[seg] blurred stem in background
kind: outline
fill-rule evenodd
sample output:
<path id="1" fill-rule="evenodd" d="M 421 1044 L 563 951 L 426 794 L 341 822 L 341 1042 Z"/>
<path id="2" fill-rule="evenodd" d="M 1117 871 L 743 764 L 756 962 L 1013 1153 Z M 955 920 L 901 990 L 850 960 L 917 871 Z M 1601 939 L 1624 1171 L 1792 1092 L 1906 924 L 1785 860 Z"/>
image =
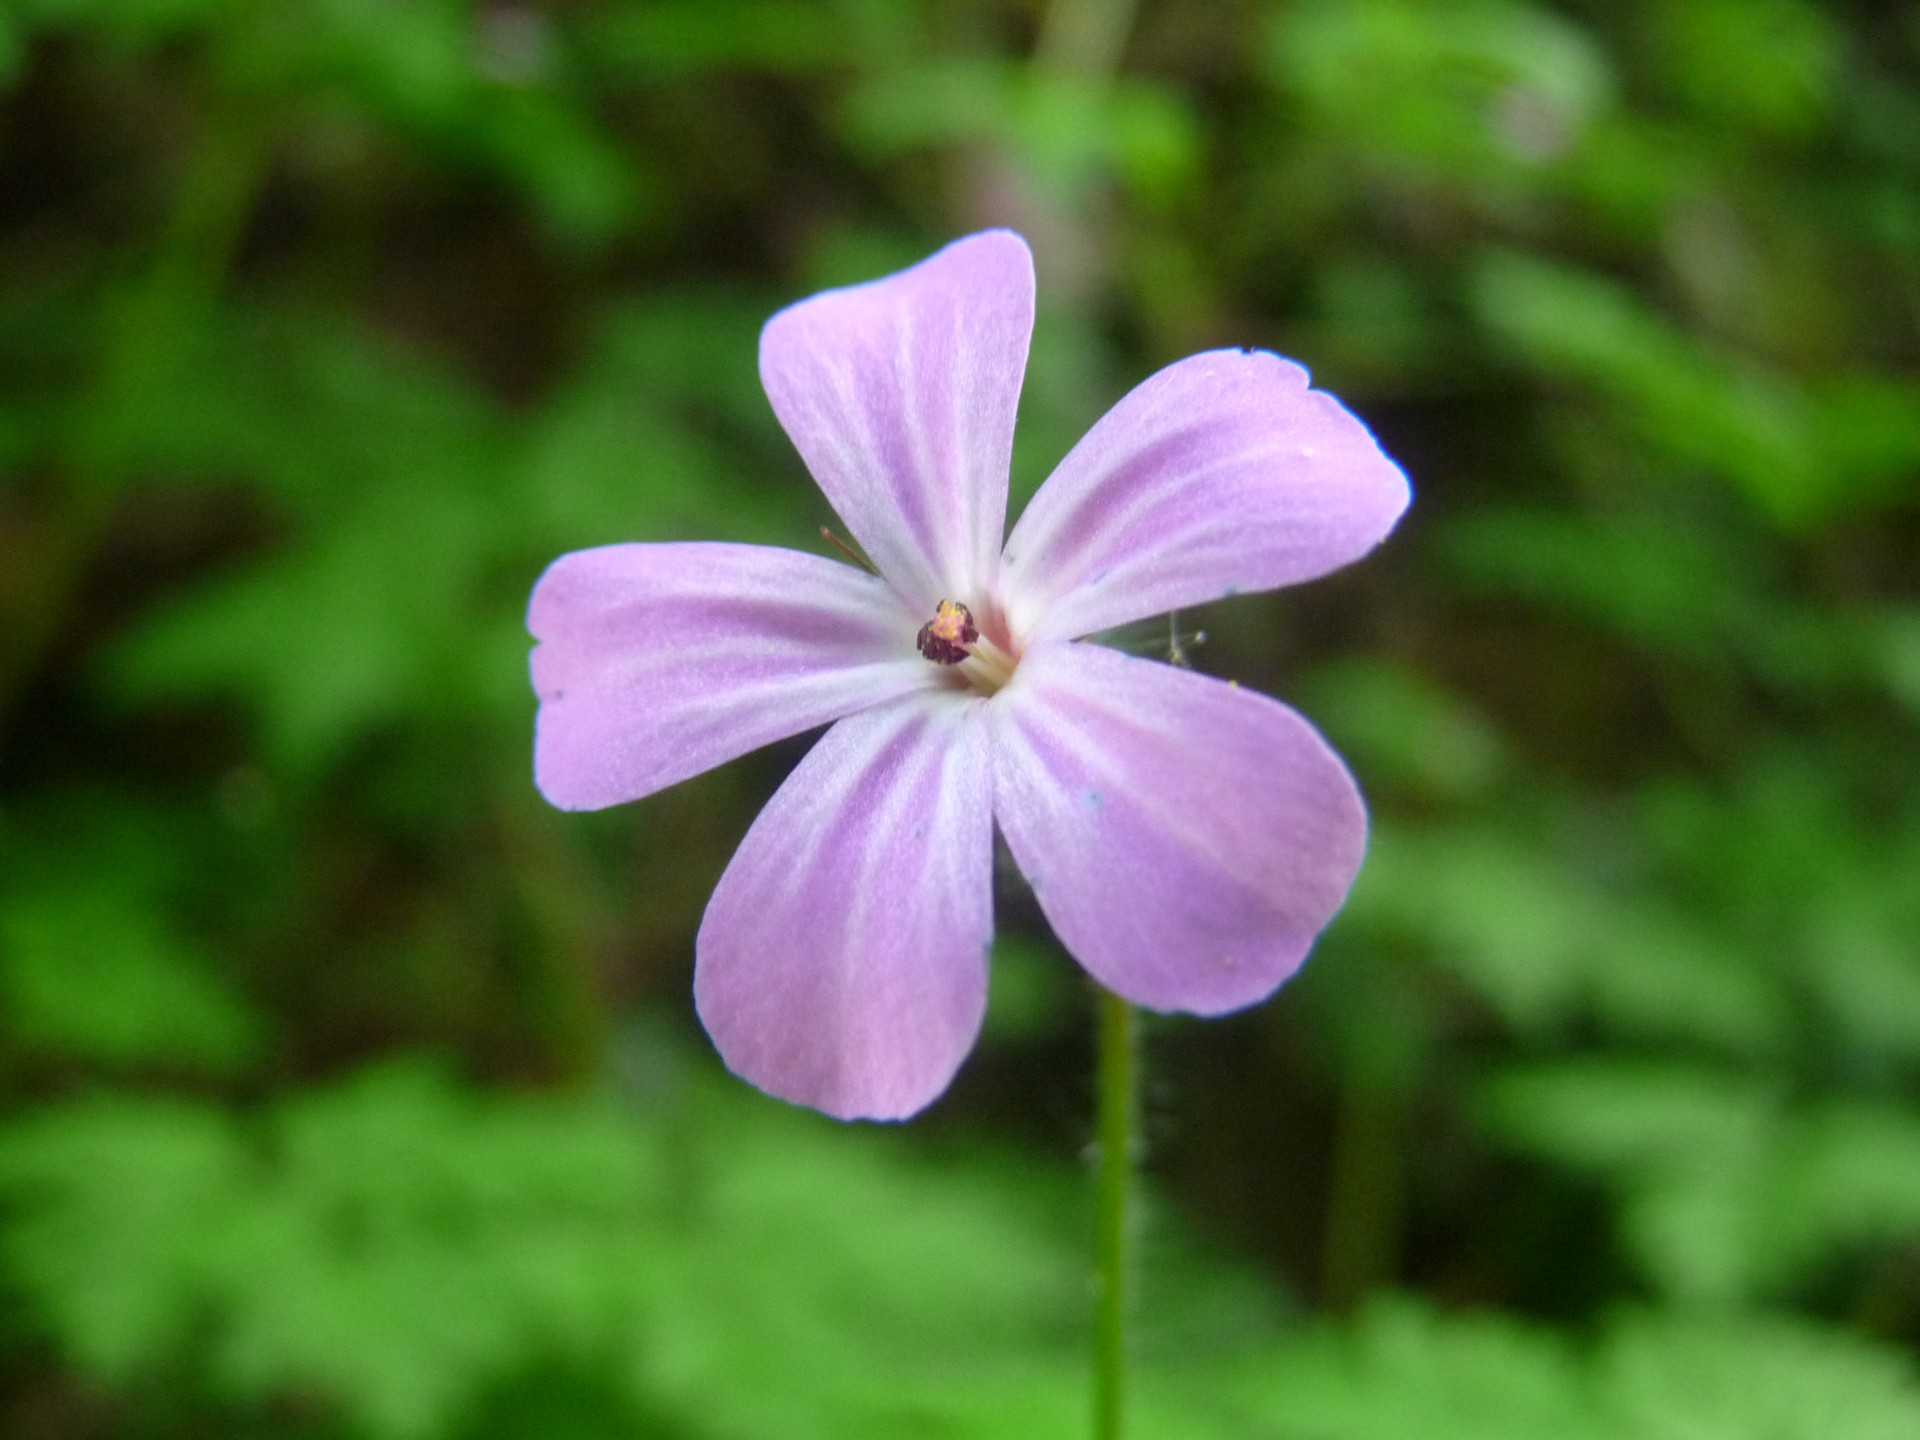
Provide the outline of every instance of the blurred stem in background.
<path id="1" fill-rule="evenodd" d="M 1043 69 L 1101 84 L 1108 82 L 1117 70 L 1134 18 L 1136 0 L 1058 0 L 1048 8 L 1034 55 L 1035 64 Z"/>
<path id="2" fill-rule="evenodd" d="M 1411 1112 L 1425 1079 L 1435 1022 L 1415 977 L 1387 954 L 1340 956 L 1357 981 L 1329 1021 L 1336 1043 L 1338 1096 L 1335 1110 L 1319 1277 L 1321 1304 L 1331 1312 L 1347 1313 L 1398 1278 L 1406 1220 Z"/>
<path id="3" fill-rule="evenodd" d="M 145 265 L 125 279 L 102 329 L 102 342 L 92 386 L 76 405 L 61 459 L 69 474 L 62 509 L 49 518 L 32 569 L 17 578 L 0 635 L 0 727 L 58 635 L 112 514 L 122 483 L 127 416 L 140 407 L 143 393 L 174 362 L 214 298 L 246 229 L 271 151 L 271 128 L 237 104 L 214 102 L 200 116 L 199 134 L 185 157 L 170 207 Z"/>
<path id="4" fill-rule="evenodd" d="M 1139 1064 L 1138 1021 L 1129 1003 L 1103 988 L 1097 989 L 1098 1027 L 1098 1156 L 1096 1218 L 1096 1292 L 1093 1387 L 1095 1440 L 1119 1440 L 1125 1428 L 1128 1281 L 1132 1263 L 1130 1200 L 1138 1146 Z"/>
<path id="5" fill-rule="evenodd" d="M 1073 159 L 1043 158 L 1030 130 L 1022 159 L 999 153 L 988 155 L 984 188 L 992 220 L 1019 228 L 1046 258 L 1047 290 L 1055 307 L 1077 307 L 1101 297 L 1109 270 L 1109 216 L 1105 214 L 1112 179 L 1111 156 L 1083 145 L 1067 146 Z M 1056 0 L 1045 11 L 1030 62 L 1029 109 L 1050 114 L 1055 124 L 1069 116 L 1068 132 L 1099 133 L 1111 123 L 1109 104 L 1136 15 L 1136 0 Z"/>
<path id="6" fill-rule="evenodd" d="M 1394 1278 L 1404 1209 L 1406 1104 L 1402 1092 L 1367 1075 L 1350 1071 L 1344 1079 L 1337 1113 L 1322 1260 L 1321 1293 L 1325 1308 L 1344 1313 Z"/>

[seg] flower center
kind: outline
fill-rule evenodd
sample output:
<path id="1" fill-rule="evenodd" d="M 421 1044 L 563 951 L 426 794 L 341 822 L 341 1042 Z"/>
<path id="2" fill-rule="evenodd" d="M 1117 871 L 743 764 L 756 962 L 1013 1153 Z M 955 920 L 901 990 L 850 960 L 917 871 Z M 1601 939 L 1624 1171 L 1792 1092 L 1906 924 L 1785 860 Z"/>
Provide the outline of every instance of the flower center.
<path id="1" fill-rule="evenodd" d="M 933 618 L 920 628 L 915 641 L 922 656 L 937 665 L 954 668 L 957 677 L 980 694 L 991 695 L 1004 686 L 1013 673 L 1018 657 L 989 636 L 983 636 L 970 609 L 960 602 L 944 599 L 938 603 Z"/>
<path id="2" fill-rule="evenodd" d="M 979 636 L 972 612 L 963 604 L 944 599 L 939 602 L 933 619 L 921 628 L 917 636 L 917 645 L 921 654 L 934 663 L 951 666 L 960 664 L 970 653 L 969 647 L 978 641 Z"/>

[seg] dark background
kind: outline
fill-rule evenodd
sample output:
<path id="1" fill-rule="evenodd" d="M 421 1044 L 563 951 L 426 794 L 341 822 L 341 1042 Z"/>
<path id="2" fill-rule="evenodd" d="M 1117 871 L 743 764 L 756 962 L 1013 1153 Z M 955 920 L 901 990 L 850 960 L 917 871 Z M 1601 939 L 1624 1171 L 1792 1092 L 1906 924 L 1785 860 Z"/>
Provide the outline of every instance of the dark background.
<path id="1" fill-rule="evenodd" d="M 0 11 L 0 1433 L 29 1439 L 468 1440 L 1078 1434 L 1084 1427 L 1090 1011 L 1083 983 L 1008 874 L 988 1031 L 948 1097 L 905 1128 L 837 1127 L 728 1078 L 691 1015 L 691 940 L 712 881 L 802 741 L 594 817 L 550 812 L 531 787 L 524 597 L 554 555 L 614 540 L 720 538 L 809 546 L 826 513 L 757 389 L 754 345 L 765 315 L 820 286 L 877 276 L 990 223 L 1019 227 L 1036 249 L 1041 309 L 1016 458 L 1016 505 L 1102 410 L 1156 367 L 1208 345 L 1257 344 L 1297 357 L 1369 422 L 1414 480 L 1415 507 L 1379 553 L 1326 583 L 1191 614 L 1195 662 L 1300 705 L 1355 766 L 1376 816 L 1368 869 L 1302 978 L 1251 1014 L 1151 1026 L 1138 1434 L 1300 1440 L 1888 1440 L 1920 1434 L 1920 582 L 1920 8 L 1791 0 L 1142 2 L 683 0 L 10 0 Z"/>

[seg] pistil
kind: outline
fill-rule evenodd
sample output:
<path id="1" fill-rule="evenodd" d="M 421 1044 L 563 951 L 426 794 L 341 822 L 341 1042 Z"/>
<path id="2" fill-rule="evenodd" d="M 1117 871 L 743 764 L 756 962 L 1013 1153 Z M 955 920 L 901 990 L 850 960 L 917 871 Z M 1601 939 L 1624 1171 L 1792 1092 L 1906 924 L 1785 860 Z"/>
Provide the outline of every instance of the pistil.
<path id="1" fill-rule="evenodd" d="M 999 690 L 1009 681 L 1018 662 L 1018 658 L 982 634 L 970 648 L 970 653 L 957 667 L 973 689 L 984 695 L 990 696 Z"/>
<path id="2" fill-rule="evenodd" d="M 965 604 L 946 599 L 940 600 L 933 617 L 919 631 L 915 642 L 922 656 L 938 665 L 952 667 L 970 688 L 983 695 L 993 695 L 1008 682 L 1018 662 L 1018 654 L 976 626 L 974 614 Z M 997 611 L 987 616 L 990 627 L 996 622 Z"/>

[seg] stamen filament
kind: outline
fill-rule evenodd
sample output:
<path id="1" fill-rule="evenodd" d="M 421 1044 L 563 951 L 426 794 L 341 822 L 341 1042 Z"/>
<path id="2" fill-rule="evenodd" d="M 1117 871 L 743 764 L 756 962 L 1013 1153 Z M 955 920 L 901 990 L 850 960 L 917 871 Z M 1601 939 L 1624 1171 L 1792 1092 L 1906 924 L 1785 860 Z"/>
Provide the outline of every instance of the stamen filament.
<path id="1" fill-rule="evenodd" d="M 970 645 L 969 655 L 956 667 L 974 689 L 984 695 L 993 695 L 1010 680 L 1018 662 L 1017 657 L 1009 653 L 984 634 Z"/>

